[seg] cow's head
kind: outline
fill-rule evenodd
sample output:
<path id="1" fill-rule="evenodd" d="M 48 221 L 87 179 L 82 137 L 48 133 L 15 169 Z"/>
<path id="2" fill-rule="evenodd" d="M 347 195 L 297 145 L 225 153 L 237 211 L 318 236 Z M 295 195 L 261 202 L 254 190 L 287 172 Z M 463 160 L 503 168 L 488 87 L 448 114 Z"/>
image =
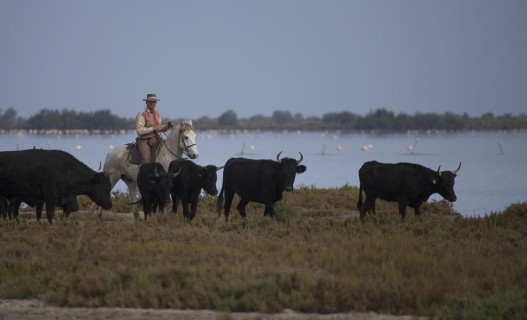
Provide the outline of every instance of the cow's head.
<path id="1" fill-rule="evenodd" d="M 216 186 L 217 180 L 217 171 L 223 169 L 223 167 L 218 167 L 214 165 L 208 165 L 204 167 L 201 167 L 198 171 L 198 177 L 201 183 L 202 188 L 210 195 L 214 196 L 218 194 L 218 191 Z"/>
<path id="2" fill-rule="evenodd" d="M 97 172 L 93 174 L 90 183 L 91 185 L 90 192 L 86 194 L 90 197 L 89 198 L 104 209 L 111 209 L 112 205 L 111 198 L 111 190 L 112 188 L 109 177 L 112 172 Z"/>
<path id="3" fill-rule="evenodd" d="M 282 152 L 278 153 L 276 159 L 279 164 L 278 179 L 278 183 L 283 187 L 285 191 L 292 191 L 297 172 L 298 173 L 302 173 L 306 171 L 306 166 L 299 164 L 303 161 L 303 156 L 299 151 L 300 159 L 298 160 L 290 158 L 279 159 Z"/>
<path id="4" fill-rule="evenodd" d="M 451 202 L 455 202 L 457 199 L 457 197 L 454 190 L 455 178 L 457 174 L 461 167 L 461 161 L 458 168 L 453 171 L 440 171 L 440 165 L 432 180 L 432 184 L 434 185 L 436 192 L 440 194 L 443 198 Z"/>
<path id="5" fill-rule="evenodd" d="M 153 174 L 148 174 L 148 182 L 149 180 L 151 190 L 156 194 L 161 201 L 170 202 L 170 192 L 172 185 L 173 178 L 179 174 L 181 169 L 177 172 L 173 174 L 171 174 L 164 172 L 159 173 L 156 166 Z"/>

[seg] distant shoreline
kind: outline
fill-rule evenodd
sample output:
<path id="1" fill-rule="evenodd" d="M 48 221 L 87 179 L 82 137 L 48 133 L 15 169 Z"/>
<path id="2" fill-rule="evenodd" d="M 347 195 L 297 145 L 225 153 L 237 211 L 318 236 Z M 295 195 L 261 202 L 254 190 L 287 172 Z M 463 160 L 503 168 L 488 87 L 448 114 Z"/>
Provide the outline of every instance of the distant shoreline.
<path id="1" fill-rule="evenodd" d="M 410 135 L 423 134 L 467 133 L 470 132 L 492 132 L 515 133 L 527 133 L 527 129 L 498 129 L 494 130 L 486 129 L 485 130 L 465 129 L 448 130 L 442 129 L 414 130 L 389 131 L 383 130 L 354 130 L 332 129 L 323 130 L 301 129 L 296 130 L 286 129 L 281 130 L 259 129 L 253 129 L 234 128 L 230 129 L 211 129 L 197 130 L 198 132 L 203 133 L 233 134 L 244 133 L 278 132 L 283 133 L 323 132 L 351 133 L 362 134 L 406 134 Z M 63 135 L 67 136 L 72 135 L 126 135 L 135 134 L 135 130 L 131 129 L 69 129 L 62 130 L 60 129 L 14 129 L 8 130 L 4 129 L 0 129 L 0 135 L 16 135 L 20 136 L 27 135 L 40 135 L 44 136 L 55 135 Z"/>
<path id="2" fill-rule="evenodd" d="M 38 135 L 109 135 L 122 134 L 122 135 L 135 133 L 135 130 L 119 129 L 114 130 L 102 129 L 91 129 L 93 130 L 85 129 L 68 129 L 64 130 L 60 129 L 18 129 L 8 130 L 0 129 L 0 135 Z"/>

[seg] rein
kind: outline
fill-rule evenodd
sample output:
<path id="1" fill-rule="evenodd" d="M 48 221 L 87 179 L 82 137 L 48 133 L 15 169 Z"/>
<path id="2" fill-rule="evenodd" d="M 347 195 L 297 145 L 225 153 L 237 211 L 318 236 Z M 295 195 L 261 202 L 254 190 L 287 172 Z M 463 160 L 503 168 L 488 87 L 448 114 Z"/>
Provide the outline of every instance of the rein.
<path id="1" fill-rule="evenodd" d="M 173 152 L 166 143 L 167 142 L 163 139 L 161 139 L 161 141 L 164 145 L 168 151 L 168 152 L 174 156 L 179 159 L 182 159 L 182 157 Z M 160 148 L 158 153 L 159 153 L 161 149 Z"/>

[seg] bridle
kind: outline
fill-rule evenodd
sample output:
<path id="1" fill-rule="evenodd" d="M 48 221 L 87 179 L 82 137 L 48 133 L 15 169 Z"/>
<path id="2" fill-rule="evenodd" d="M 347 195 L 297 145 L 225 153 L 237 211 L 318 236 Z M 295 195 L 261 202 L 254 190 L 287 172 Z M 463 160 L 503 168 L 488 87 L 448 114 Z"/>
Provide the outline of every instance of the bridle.
<path id="1" fill-rule="evenodd" d="M 196 143 L 195 143 L 188 145 L 186 144 L 183 133 L 182 131 L 180 134 L 180 139 L 182 139 L 183 146 L 186 147 L 183 149 L 183 153 L 188 157 L 191 158 L 191 157 L 188 152 L 188 149 L 194 146 L 196 146 Z M 192 130 L 190 129 L 188 130 L 184 131 L 186 132 Z"/>
<path id="2" fill-rule="evenodd" d="M 178 139 L 178 146 L 181 141 L 185 149 L 182 150 L 183 154 L 190 158 L 192 158 L 191 157 L 188 152 L 188 151 L 191 147 L 196 146 L 196 143 L 191 144 L 187 145 L 184 138 L 185 137 L 184 133 L 193 130 L 192 128 L 186 130 L 185 131 L 181 130 Z M 161 139 L 161 140 L 168 151 L 168 152 L 174 156 L 179 159 L 180 159 L 184 158 L 180 156 L 173 152 L 166 143 L 165 139 Z M 169 136 L 165 133 L 164 132 L 165 136 Z"/>

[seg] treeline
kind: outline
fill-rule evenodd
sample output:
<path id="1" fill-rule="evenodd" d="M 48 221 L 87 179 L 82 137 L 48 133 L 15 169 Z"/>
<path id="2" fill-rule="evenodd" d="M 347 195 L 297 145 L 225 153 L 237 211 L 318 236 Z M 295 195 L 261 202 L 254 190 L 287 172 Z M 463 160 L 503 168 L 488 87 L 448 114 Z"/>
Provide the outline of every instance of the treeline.
<path id="1" fill-rule="evenodd" d="M 417 113 L 413 115 L 402 113 L 396 114 L 385 109 L 378 109 L 363 116 L 346 111 L 333 113 L 327 113 L 320 117 L 309 117 L 305 118 L 300 114 L 293 114 L 288 111 L 274 111 L 271 117 L 260 115 L 253 116 L 247 119 L 238 119 L 235 112 L 231 110 L 224 113 L 216 119 L 203 117 L 196 120 L 199 128 L 216 129 L 246 129 L 251 130 L 255 129 L 266 130 L 329 130 L 362 131 L 395 132 L 414 130 L 418 131 L 435 130 L 447 131 L 464 130 L 522 130 L 527 129 L 527 113 L 516 116 L 506 114 L 497 116 L 492 113 L 486 113 L 478 117 L 470 117 L 465 113 L 461 115 L 450 113 L 437 114 L 429 113 Z"/>
<path id="2" fill-rule="evenodd" d="M 101 110 L 93 112 L 78 112 L 74 110 L 65 109 L 61 111 L 57 110 L 43 109 L 38 113 L 26 119 L 17 116 L 17 111 L 11 107 L 4 111 L 0 108 L 0 130 L 48 130 L 52 129 L 59 130 L 72 130 L 76 129 L 97 130 L 113 130 L 132 129 L 134 126 L 134 119 L 125 119 L 112 114 L 110 110 Z"/>
<path id="3" fill-rule="evenodd" d="M 196 129 L 201 130 L 311 130 L 373 131 L 382 132 L 419 131 L 435 130 L 446 131 L 479 130 L 527 130 L 527 114 L 513 115 L 509 114 L 497 115 L 486 113 L 476 117 L 471 117 L 466 114 L 445 113 L 441 114 L 427 113 L 417 113 L 410 115 L 403 113 L 395 113 L 385 109 L 378 109 L 363 116 L 348 111 L 327 113 L 320 117 L 304 117 L 301 113 L 293 114 L 288 111 L 274 111 L 272 116 L 256 115 L 249 118 L 238 118 L 236 112 L 229 110 L 221 114 L 218 118 L 202 117 L 193 120 Z M 5 110 L 0 109 L 0 131 L 19 130 L 76 130 L 74 129 L 115 131 L 134 129 L 135 118 L 122 118 L 112 114 L 110 110 L 101 110 L 93 112 L 82 112 L 66 109 L 60 111 L 45 109 L 27 119 L 18 117 L 15 109 L 9 108 Z"/>

